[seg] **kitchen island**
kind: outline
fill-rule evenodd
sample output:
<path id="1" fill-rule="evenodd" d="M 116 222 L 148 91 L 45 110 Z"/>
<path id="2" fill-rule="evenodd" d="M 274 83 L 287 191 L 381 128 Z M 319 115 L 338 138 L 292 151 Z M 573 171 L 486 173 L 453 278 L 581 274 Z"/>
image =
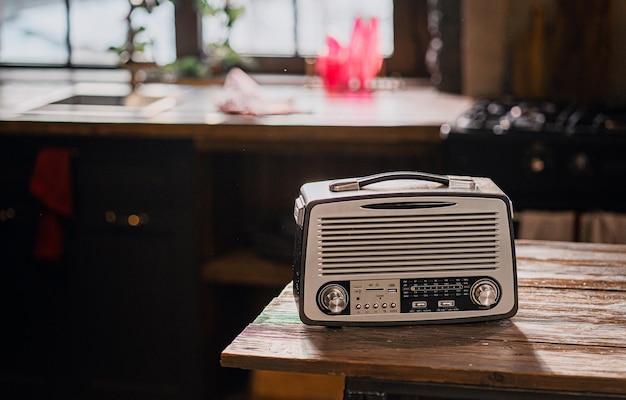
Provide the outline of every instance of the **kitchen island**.
<path id="1" fill-rule="evenodd" d="M 219 80 L 210 85 L 190 85 L 159 83 L 147 83 L 138 89 L 157 96 L 170 96 L 176 101 L 172 107 L 152 115 L 131 115 L 120 106 L 118 112 L 78 111 L 67 108 L 59 111 L 40 106 L 65 93 L 90 84 L 93 91 L 106 90 L 107 86 L 124 84 L 123 71 L 62 71 L 42 73 L 0 70 L 0 132 L 18 131 L 56 134 L 132 136 L 192 138 L 198 150 L 213 151 L 217 150 L 244 151 L 279 149 L 290 151 L 315 148 L 319 145 L 349 152 L 361 149 L 383 151 L 387 148 L 400 151 L 410 144 L 439 142 L 439 127 L 444 123 L 451 122 L 471 105 L 471 98 L 441 93 L 426 83 L 417 81 L 400 82 L 392 89 L 369 92 L 328 93 L 319 84 L 304 77 L 253 76 L 259 82 L 262 96 L 269 101 L 291 101 L 291 112 L 284 115 L 236 115 L 219 112 L 217 104 L 225 93 Z"/>
<path id="2" fill-rule="evenodd" d="M 263 94 L 273 99 L 292 99 L 294 114 L 258 116 L 220 113 L 215 101 L 224 93 L 221 84 L 199 85 L 151 83 L 144 86 L 145 93 L 174 98 L 176 103 L 156 113 L 132 112 L 122 106 L 90 109 L 80 104 L 55 103 L 63 96 L 88 87 L 111 93 L 124 83 L 123 71 L 37 70 L 1 70 L 0 75 L 0 211 L 4 254 L 3 305 L 13 328 L 2 334 L 8 355 L 0 365 L 0 377 L 9 391 L 63 398 L 74 394 L 79 397 L 136 397 L 159 394 L 162 398 L 197 397 L 227 383 L 218 367 L 219 352 L 264 305 L 269 295 L 290 281 L 291 231 L 283 215 L 289 215 L 299 186 L 308 180 L 400 169 L 438 171 L 441 167 L 439 126 L 451 121 L 471 103 L 468 98 L 440 93 L 426 85 L 408 84 L 404 87 L 367 93 L 330 94 L 301 77 L 286 84 L 269 77 L 259 77 Z M 31 258 L 42 205 L 28 189 L 38 154 L 59 147 L 69 155 L 74 213 L 63 218 L 64 243 L 60 262 L 51 265 Z M 224 294 L 241 293 L 235 301 L 222 302 Z M 199 376 L 211 376 L 208 383 Z M 25 297 L 33 301 L 15 301 Z"/>

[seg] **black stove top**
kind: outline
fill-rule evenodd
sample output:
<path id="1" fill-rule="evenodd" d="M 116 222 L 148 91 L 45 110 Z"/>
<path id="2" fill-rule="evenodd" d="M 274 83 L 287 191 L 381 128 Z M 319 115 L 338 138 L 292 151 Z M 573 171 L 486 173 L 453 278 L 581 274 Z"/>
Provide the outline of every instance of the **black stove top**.
<path id="1" fill-rule="evenodd" d="M 518 209 L 590 210 L 595 209 L 626 211 L 626 110 L 601 107 L 551 102 L 529 102 L 505 100 L 481 99 L 457 119 L 455 124 L 442 126 L 441 131 L 444 142 L 444 167 L 447 173 L 490 177 L 510 196 Z"/>
<path id="2" fill-rule="evenodd" d="M 498 135 L 515 132 L 536 132 L 572 134 L 626 134 L 626 109 L 614 109 L 605 107 L 584 105 L 566 104 L 546 101 L 542 102 L 523 102 L 487 99 L 480 99 L 471 108 L 457 119 L 454 128 L 457 132 L 478 132 L 498 134 Z"/>

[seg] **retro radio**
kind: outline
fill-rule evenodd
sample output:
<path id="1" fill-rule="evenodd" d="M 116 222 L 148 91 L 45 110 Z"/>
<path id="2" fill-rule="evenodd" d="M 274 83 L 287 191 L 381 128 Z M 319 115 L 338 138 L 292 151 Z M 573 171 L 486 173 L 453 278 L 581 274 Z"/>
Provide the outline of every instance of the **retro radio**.
<path id="1" fill-rule="evenodd" d="M 307 324 L 332 326 L 355 325 L 389 325 L 481 321 L 512 317 L 517 311 L 517 285 L 512 222 L 512 206 L 507 196 L 488 178 L 437 175 L 415 172 L 392 172 L 360 178 L 306 183 L 302 186 L 294 208 L 294 215 L 297 225 L 295 242 L 293 287 L 301 320 Z"/>

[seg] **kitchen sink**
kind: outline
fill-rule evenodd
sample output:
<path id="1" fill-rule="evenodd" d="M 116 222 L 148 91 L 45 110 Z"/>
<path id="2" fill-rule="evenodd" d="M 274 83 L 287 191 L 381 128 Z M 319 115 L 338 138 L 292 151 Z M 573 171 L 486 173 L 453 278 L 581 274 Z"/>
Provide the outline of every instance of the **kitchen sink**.
<path id="1" fill-rule="evenodd" d="M 48 95 L 21 105 L 22 112 L 27 114 L 68 115 L 86 116 L 137 117 L 147 118 L 169 109 L 175 105 L 179 94 L 166 85 L 156 84 L 142 85 L 132 91 L 130 85 L 114 83 L 80 83 L 63 88 Z"/>

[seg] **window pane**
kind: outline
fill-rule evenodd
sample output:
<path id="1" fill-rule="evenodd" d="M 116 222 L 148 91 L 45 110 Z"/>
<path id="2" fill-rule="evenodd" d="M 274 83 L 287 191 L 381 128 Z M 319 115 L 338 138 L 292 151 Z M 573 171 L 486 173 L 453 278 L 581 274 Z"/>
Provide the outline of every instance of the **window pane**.
<path id="1" fill-rule="evenodd" d="M 2 13 L 2 23 L 0 27 L 0 62 L 22 64 L 67 64 L 69 55 L 67 48 L 67 10 L 64 0 L 0 0 L 0 9 Z M 129 0 L 70 0 L 70 22 L 71 64 L 76 65 L 98 65 L 109 66 L 116 65 L 119 59 L 116 53 L 108 49 L 124 45 L 127 32 L 126 17 L 130 9 Z M 133 12 L 132 21 L 134 27 L 143 26 L 147 29 L 136 38 L 149 44 L 145 52 L 145 60 L 165 64 L 175 61 L 174 5 L 168 1 L 159 5 L 151 14 L 142 9 L 138 9 Z"/>
<path id="2" fill-rule="evenodd" d="M 70 10 L 71 25 L 72 63 L 87 65 L 115 65 L 118 60 L 117 54 L 107 50 L 113 46 L 119 46 L 124 42 L 126 34 L 126 25 L 125 18 L 130 7 L 127 0 L 72 0 Z"/>
<path id="3" fill-rule="evenodd" d="M 377 17 L 379 21 L 379 49 L 384 56 L 390 56 L 393 52 L 393 0 L 232 0 L 231 4 L 245 7 L 244 14 L 234 22 L 230 36 L 231 47 L 240 54 L 256 56 L 315 56 L 325 47 L 327 33 L 331 33 L 344 44 L 349 42 L 356 16 Z M 203 39 L 205 44 L 214 43 L 223 43 L 227 38 L 226 17 L 222 14 L 217 16 L 203 16 Z M 222 7 L 226 0 L 208 0 L 215 7 Z M 297 9 L 294 13 L 294 3 Z"/>
<path id="4" fill-rule="evenodd" d="M 162 65 L 175 61 L 176 57 L 175 30 L 174 5 L 169 1 L 164 1 L 150 13 L 141 8 L 134 11 L 132 18 L 134 27 L 144 26 L 146 30 L 138 35 L 137 39 L 143 42 L 149 43 L 145 52 L 145 61 L 154 61 Z M 94 0 L 99 3 L 102 0 Z"/>
<path id="5" fill-rule="evenodd" d="M 64 0 L 3 0 L 0 4 L 2 4 L 2 22 L 0 26 L 0 62 L 11 63 L 38 63 L 65 64 L 69 60 L 66 45 L 67 26 L 66 19 L 66 8 Z"/>
<path id="6" fill-rule="evenodd" d="M 231 43 L 233 50 L 246 54 L 262 55 L 266 54 L 273 55 L 291 55 L 295 53 L 294 26 L 295 25 L 292 0 L 247 0 L 244 13 L 240 22 L 233 27 Z"/>
<path id="7" fill-rule="evenodd" d="M 377 17 L 379 25 L 379 50 L 383 56 L 389 57 L 393 52 L 393 0 L 297 0 L 298 30 L 298 51 L 301 56 L 315 56 L 324 48 L 327 34 L 331 34 L 342 43 L 348 45 L 354 26 L 355 18 L 359 16 L 366 18 Z"/>
<path id="8" fill-rule="evenodd" d="M 128 0 L 72 0 L 71 7 L 71 26 L 72 62 L 76 64 L 91 65 L 116 65 L 119 60 L 117 53 L 107 50 L 111 47 L 119 47 L 125 42 L 127 31 L 126 18 L 130 8 Z M 174 8 L 172 2 L 164 2 L 150 13 L 142 9 L 136 9 L 132 15 L 132 23 L 135 28 L 142 26 L 147 29 L 138 35 L 137 40 L 149 43 L 145 51 L 144 61 L 155 61 L 160 64 L 166 64 L 175 60 L 175 43 Z"/>
<path id="9" fill-rule="evenodd" d="M 230 2 L 231 4 L 244 7 L 244 13 L 235 21 L 230 34 L 229 42 L 232 48 L 240 54 L 253 55 L 265 55 L 292 56 L 296 50 L 295 45 L 293 0 L 241 0 Z M 227 39 L 228 33 L 226 26 L 227 19 L 225 15 L 222 13 L 216 16 L 203 16 L 203 39 L 205 44 L 214 43 L 222 43 Z M 208 2 L 216 7 L 223 6 L 224 0 L 216 0 Z"/>

